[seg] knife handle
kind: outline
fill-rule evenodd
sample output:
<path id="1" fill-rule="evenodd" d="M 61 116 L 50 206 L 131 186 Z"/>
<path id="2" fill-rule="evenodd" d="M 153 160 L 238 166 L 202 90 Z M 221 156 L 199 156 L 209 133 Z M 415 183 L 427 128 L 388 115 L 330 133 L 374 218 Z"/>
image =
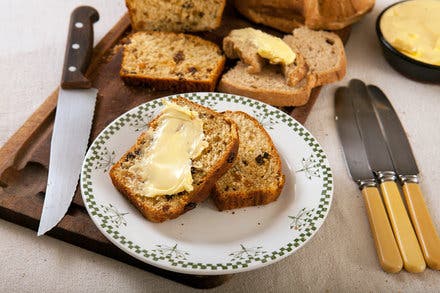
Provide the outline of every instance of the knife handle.
<path id="1" fill-rule="evenodd" d="M 99 14 L 95 9 L 89 6 L 80 6 L 73 11 L 71 15 L 69 27 L 69 32 L 67 40 L 63 69 L 63 73 L 61 83 L 61 87 L 65 89 L 84 88 L 91 88 L 92 85 L 89 79 L 84 76 L 91 59 L 93 47 L 93 23 L 99 20 Z"/>
<path id="2" fill-rule="evenodd" d="M 370 226 L 374 240 L 379 261 L 382 268 L 385 272 L 392 273 L 396 273 L 401 271 L 403 264 L 401 255 L 395 239 L 379 192 L 377 187 L 366 187 L 362 189 L 362 194 L 365 201 Z"/>
<path id="3" fill-rule="evenodd" d="M 380 184 L 380 187 L 388 213 L 395 237 L 400 250 L 404 265 L 405 270 L 412 273 L 424 272 L 426 265 L 419 244 L 407 213 L 397 185 L 395 181 L 385 181 Z"/>
<path id="4" fill-rule="evenodd" d="M 406 201 L 408 209 L 410 215 L 423 252 L 426 262 L 431 269 L 440 270 L 440 240 L 423 197 L 419 184 L 415 183 L 405 182 L 402 187 Z"/>

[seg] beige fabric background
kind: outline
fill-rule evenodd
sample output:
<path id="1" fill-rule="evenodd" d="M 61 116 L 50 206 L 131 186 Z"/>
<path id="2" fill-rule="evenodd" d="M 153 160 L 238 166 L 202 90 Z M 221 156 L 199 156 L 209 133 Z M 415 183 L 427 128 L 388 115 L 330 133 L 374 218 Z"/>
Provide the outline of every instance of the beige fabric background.
<path id="1" fill-rule="evenodd" d="M 347 46 L 348 70 L 346 78 L 338 84 L 325 87 L 306 125 L 321 143 L 329 158 L 335 178 L 335 191 L 333 205 L 326 222 L 313 239 L 300 251 L 278 263 L 256 271 L 239 274 L 227 283 L 211 292 L 321 292 L 379 292 L 383 291 L 440 292 L 440 273 L 427 269 L 424 273 L 416 275 L 403 272 L 396 275 L 386 274 L 381 270 L 377 261 L 362 199 L 356 186 L 350 179 L 346 171 L 333 117 L 333 94 L 336 86 L 345 85 L 352 78 L 359 78 L 378 85 L 389 95 L 405 126 L 423 176 L 422 187 L 436 226 L 440 231 L 440 197 L 436 188 L 440 186 L 439 155 L 440 135 L 438 128 L 440 124 L 440 87 L 412 82 L 400 76 L 385 63 L 376 40 L 374 24 L 377 15 L 390 1 L 378 1 L 372 13 L 354 27 L 351 38 Z M 87 3 L 97 8 L 101 17 L 95 28 L 96 41 L 100 39 L 114 24 L 125 11 L 123 0 L 98 0 L 88 1 L 65 0 L 1 0 L 0 8 L 0 144 L 4 143 L 56 86 L 60 78 L 68 20 L 70 11 L 79 4 Z M 47 237 L 37 238 L 36 233 L 0 219 L 0 291 L 9 292 L 171 292 L 192 291 L 189 288 L 146 272 Z"/>

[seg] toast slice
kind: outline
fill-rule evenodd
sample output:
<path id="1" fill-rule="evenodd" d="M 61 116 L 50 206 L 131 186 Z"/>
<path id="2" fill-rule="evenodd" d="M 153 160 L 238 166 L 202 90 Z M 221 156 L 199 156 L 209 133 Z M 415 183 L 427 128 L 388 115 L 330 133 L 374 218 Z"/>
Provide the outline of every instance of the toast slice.
<path id="1" fill-rule="evenodd" d="M 339 36 L 333 33 L 325 31 L 318 31 L 312 30 L 306 27 L 301 27 L 294 30 L 291 35 L 287 35 L 283 38 L 284 42 L 293 48 L 297 49 L 304 58 L 309 67 L 310 72 L 316 76 L 316 86 L 327 84 L 340 80 L 345 76 L 346 70 L 346 58 L 343 44 Z"/>
<path id="2" fill-rule="evenodd" d="M 253 32 L 259 32 L 261 35 L 262 31 L 246 28 L 245 29 L 233 30 L 223 40 L 223 49 L 227 57 L 233 59 L 241 59 L 242 62 L 248 65 L 247 71 L 252 74 L 256 74 L 262 71 L 263 67 L 269 62 L 258 54 L 258 47 L 252 41 L 253 36 L 254 38 Z M 308 70 L 307 64 L 302 56 L 296 48 L 290 46 L 296 57 L 293 63 L 287 65 L 283 64 L 280 64 L 283 73 L 289 86 L 294 86 L 301 80 L 304 78 Z"/>
<path id="3" fill-rule="evenodd" d="M 136 30 L 149 30 L 182 32 L 197 31 L 203 31 L 216 29 L 220 26 L 223 12 L 226 2 L 226 0 L 135 0 L 126 0 L 126 3 L 131 21 L 132 27 Z"/>
<path id="4" fill-rule="evenodd" d="M 220 49 L 216 44 L 192 35 L 166 32 L 138 32 L 131 35 L 128 39 L 128 43 L 124 47 L 120 75 L 124 82 L 134 85 L 144 85 L 152 87 L 158 90 L 193 91 L 213 91 L 224 66 L 225 58 Z"/>
<path id="5" fill-rule="evenodd" d="M 308 101 L 311 90 L 315 83 L 315 77 L 309 74 L 294 86 L 288 86 L 279 66 L 271 65 L 265 65 L 259 74 L 250 74 L 247 69 L 247 65 L 240 61 L 235 66 L 223 75 L 218 87 L 219 91 L 223 92 L 236 94 L 250 97 L 270 104 L 276 106 L 297 106 L 304 105 Z"/>
<path id="6" fill-rule="evenodd" d="M 236 160 L 234 164 L 216 183 L 212 192 L 212 197 L 216 205 L 219 210 L 225 210 L 245 207 L 249 206 L 264 205 L 277 200 L 282 190 L 285 180 L 281 167 L 281 161 L 276 149 L 269 135 L 259 122 L 254 118 L 247 114 L 239 111 L 233 112 L 228 111 L 223 114 L 234 121 L 238 126 L 240 139 L 240 143 Z"/>
<path id="7" fill-rule="evenodd" d="M 176 218 L 187 211 L 193 209 L 197 203 L 204 201 L 208 196 L 215 183 L 232 165 L 238 150 L 239 138 L 236 124 L 230 119 L 210 109 L 180 97 L 171 101 L 181 106 L 185 106 L 191 110 L 198 112 L 200 118 L 203 122 L 203 132 L 208 145 L 199 156 L 192 160 L 191 171 L 193 180 L 192 184 L 193 190 L 189 192 L 185 191 L 174 194 L 152 197 L 143 196 L 142 188 L 144 183 L 140 177 L 129 168 L 146 156 L 153 134 L 145 132 L 139 136 L 135 145 L 131 147 L 111 169 L 109 173 L 114 186 L 139 210 L 145 218 L 153 222 L 160 222 Z M 154 131 L 158 126 L 156 118 L 148 124 Z"/>

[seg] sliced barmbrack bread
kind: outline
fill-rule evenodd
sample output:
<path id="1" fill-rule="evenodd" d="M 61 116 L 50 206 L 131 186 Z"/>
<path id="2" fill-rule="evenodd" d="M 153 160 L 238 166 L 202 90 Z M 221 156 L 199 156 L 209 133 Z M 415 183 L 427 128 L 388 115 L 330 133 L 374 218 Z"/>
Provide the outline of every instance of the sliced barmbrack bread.
<path id="1" fill-rule="evenodd" d="M 245 207 L 249 206 L 264 205 L 277 200 L 284 186 L 285 178 L 282 172 L 281 160 L 277 151 L 269 135 L 260 123 L 254 118 L 243 112 L 238 111 L 234 112 L 228 111 L 223 114 L 234 121 L 238 126 L 240 139 L 240 143 L 237 157 L 234 164 L 216 183 L 212 193 L 212 197 L 216 205 L 219 210 L 225 210 Z"/>
<path id="2" fill-rule="evenodd" d="M 346 58 L 343 44 L 339 36 L 333 33 L 325 31 L 318 31 L 312 30 L 306 27 L 301 27 L 294 30 L 291 35 L 287 35 L 282 39 L 290 46 L 297 49 L 304 58 L 309 68 L 310 72 L 316 76 L 316 82 L 315 86 L 318 86 L 334 82 L 340 80 L 345 76 L 346 70 Z"/>
<path id="3" fill-rule="evenodd" d="M 231 119 L 210 109 L 183 98 L 171 99 L 170 112 L 163 111 L 159 116 L 149 123 L 149 129 L 139 136 L 135 145 L 131 147 L 111 169 L 109 173 L 115 187 L 141 212 L 144 217 L 153 222 L 162 222 L 166 220 L 173 219 L 193 208 L 208 197 L 215 183 L 232 165 L 237 154 L 239 141 L 237 126 Z M 174 162 L 182 160 L 181 150 L 186 149 L 194 151 L 193 156 L 185 158 L 179 168 L 175 168 Z M 168 188 L 171 176 L 178 185 L 173 185 L 173 189 Z M 196 137 L 187 141 L 181 141 L 181 137 L 186 138 L 188 134 Z M 197 130 L 204 132 L 201 136 L 197 136 Z M 195 124 L 185 124 L 192 120 Z M 170 118 L 174 116 L 174 120 L 165 120 Z M 168 190 L 177 190 L 174 193 Z M 194 145 L 195 140 L 199 143 Z"/>
<path id="4" fill-rule="evenodd" d="M 137 32 L 128 37 L 128 42 L 124 47 L 120 75 L 123 80 L 127 83 L 135 85 L 146 85 L 158 90 L 193 91 L 213 91 L 224 66 L 225 58 L 220 49 L 216 44 L 192 35 L 166 32 Z"/>
<path id="5" fill-rule="evenodd" d="M 136 0 L 126 0 L 126 5 L 128 9 L 132 26 L 134 30 L 150 30 L 183 32 L 212 30 L 220 26 L 223 12 L 225 6 L 226 0 Z"/>
<path id="6" fill-rule="evenodd" d="M 285 64 L 284 60 L 276 60 L 276 63 L 280 65 L 288 85 L 293 86 L 297 84 L 306 74 L 308 70 L 307 65 L 298 50 L 293 47 L 289 48 L 281 39 L 253 28 L 244 28 L 233 30 L 223 39 L 223 49 L 227 57 L 233 59 L 241 59 L 243 63 L 248 65 L 247 71 L 252 74 L 256 74 L 262 71 L 263 67 L 270 62 L 268 58 L 266 58 L 272 56 L 271 47 L 263 48 L 259 48 L 259 45 L 266 45 L 271 42 L 272 46 L 282 51 L 291 50 L 292 59 L 290 64 Z"/>

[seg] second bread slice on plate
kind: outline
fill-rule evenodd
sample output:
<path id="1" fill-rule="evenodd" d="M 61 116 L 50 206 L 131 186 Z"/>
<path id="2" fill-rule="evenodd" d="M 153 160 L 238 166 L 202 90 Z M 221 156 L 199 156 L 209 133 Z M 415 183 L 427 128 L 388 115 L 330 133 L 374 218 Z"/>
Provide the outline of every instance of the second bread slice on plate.
<path id="1" fill-rule="evenodd" d="M 245 113 L 240 111 L 233 112 L 228 111 L 223 114 L 232 120 L 238 125 L 240 140 L 239 150 L 234 164 L 216 183 L 212 193 L 213 200 L 219 210 L 226 210 L 250 206 L 263 205 L 273 202 L 279 197 L 285 182 L 285 178 L 282 172 L 281 160 L 277 151 L 269 135 L 263 127 L 256 119 Z"/>

